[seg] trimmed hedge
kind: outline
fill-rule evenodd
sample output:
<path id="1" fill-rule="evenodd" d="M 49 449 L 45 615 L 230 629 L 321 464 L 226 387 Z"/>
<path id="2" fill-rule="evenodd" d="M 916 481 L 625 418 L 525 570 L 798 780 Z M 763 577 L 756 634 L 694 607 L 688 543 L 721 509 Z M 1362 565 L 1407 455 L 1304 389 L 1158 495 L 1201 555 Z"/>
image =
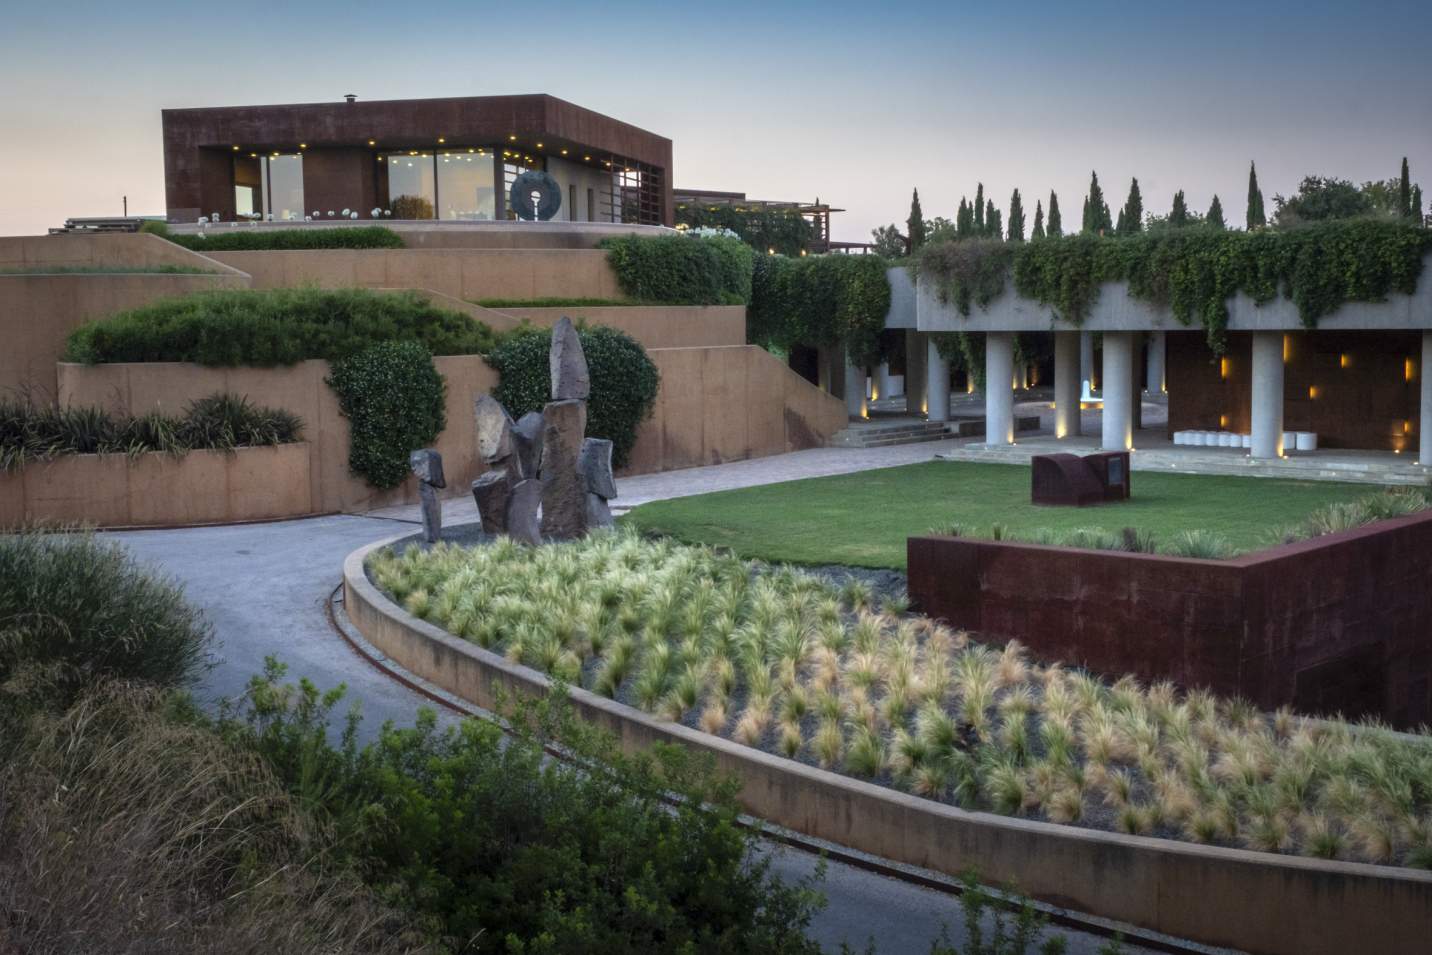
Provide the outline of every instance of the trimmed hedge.
<path id="1" fill-rule="evenodd" d="M 649 415 L 660 386 L 660 374 L 640 344 L 628 335 L 606 326 L 577 328 L 590 373 L 591 395 L 588 405 L 587 435 L 613 441 L 613 466 L 620 468 L 627 463 L 640 423 Z M 486 360 L 501 376 L 494 395 L 514 418 L 532 411 L 540 411 L 550 399 L 549 330 L 524 327 L 508 334 Z"/>
<path id="2" fill-rule="evenodd" d="M 0 470 L 10 470 L 65 454 L 142 453 L 155 451 L 182 454 L 190 450 L 231 450 L 241 447 L 268 446 L 301 441 L 303 425 L 301 418 L 285 410 L 254 406 L 246 397 L 217 393 L 190 403 L 181 417 L 171 417 L 157 411 L 140 416 L 115 417 L 99 407 L 36 406 L 24 401 L 0 400 Z"/>
<path id="3" fill-rule="evenodd" d="M 298 250 L 383 249 L 406 248 L 402 238 L 393 230 L 380 226 L 367 226 L 320 228 L 303 227 L 285 228 L 263 228 L 238 225 L 232 227 L 216 225 L 210 231 L 193 234 L 172 233 L 163 223 L 147 224 L 140 231 L 156 234 L 180 246 L 197 252 Z"/>
<path id="4" fill-rule="evenodd" d="M 646 303 L 688 305 L 746 305 L 751 299 L 753 263 L 756 257 L 749 246 L 735 238 L 669 235 L 656 237 L 623 236 L 604 239 L 600 245 L 607 250 L 609 262 L 625 295 Z"/>
<path id="5" fill-rule="evenodd" d="M 342 414 L 350 420 L 349 469 L 375 487 L 386 490 L 398 486 L 409 476 L 409 452 L 432 444 L 445 426 L 446 382 L 437 371 L 427 350 L 418 341 L 382 342 L 354 355 L 335 361 L 326 382 L 337 395 Z"/>
<path id="6" fill-rule="evenodd" d="M 875 364 L 881 359 L 880 335 L 890 306 L 890 289 L 886 271 L 888 263 L 878 256 L 825 255 L 808 257 L 762 256 L 756 259 L 751 303 L 748 313 L 748 337 L 753 343 L 785 349 L 796 345 L 823 346 L 844 343 L 856 364 Z"/>
<path id="7" fill-rule="evenodd" d="M 68 337 L 64 360 L 89 364 L 120 362 L 195 362 L 204 365 L 270 367 L 311 359 L 335 360 L 350 356 L 380 341 L 418 341 L 431 355 L 486 354 L 497 341 L 491 328 L 459 312 L 439 308 L 414 293 L 382 293 L 364 289 L 302 289 L 210 291 L 162 301 L 77 327 Z"/>

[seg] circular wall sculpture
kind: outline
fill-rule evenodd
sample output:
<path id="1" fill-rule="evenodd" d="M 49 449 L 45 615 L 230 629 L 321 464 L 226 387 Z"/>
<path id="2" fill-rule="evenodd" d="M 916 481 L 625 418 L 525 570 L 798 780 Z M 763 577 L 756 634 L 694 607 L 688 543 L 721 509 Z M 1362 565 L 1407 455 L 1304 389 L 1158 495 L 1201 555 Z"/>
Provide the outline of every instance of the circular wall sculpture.
<path id="1" fill-rule="evenodd" d="M 509 206 L 521 220 L 551 220 L 561 208 L 561 188 L 553 177 L 544 170 L 527 170 L 518 175 L 510 189 Z"/>

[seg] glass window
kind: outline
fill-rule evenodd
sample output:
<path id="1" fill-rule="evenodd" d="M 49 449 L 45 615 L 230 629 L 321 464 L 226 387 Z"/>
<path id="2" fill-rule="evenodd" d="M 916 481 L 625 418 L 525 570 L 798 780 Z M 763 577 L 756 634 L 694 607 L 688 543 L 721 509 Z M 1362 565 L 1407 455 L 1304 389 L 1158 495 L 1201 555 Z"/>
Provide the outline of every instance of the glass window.
<path id="1" fill-rule="evenodd" d="M 276 221 L 291 220 L 301 220 L 305 217 L 302 158 L 301 154 L 274 154 L 264 159 L 264 193 L 266 197 L 264 212 Z"/>
<path id="2" fill-rule="evenodd" d="M 246 156 L 234 156 L 235 211 L 238 218 L 251 218 L 262 213 L 263 205 L 262 191 L 263 181 L 261 167 L 262 161 L 255 155 L 251 154 Z"/>
<path id="3" fill-rule="evenodd" d="M 433 153 L 411 152 L 407 154 L 389 155 L 385 161 L 387 185 L 387 201 L 386 208 L 390 210 L 392 219 L 431 219 L 435 217 L 436 199 L 436 188 Z"/>
<path id="4" fill-rule="evenodd" d="M 436 155 L 437 200 L 440 206 L 439 218 L 462 220 L 491 220 L 495 213 L 494 169 L 492 153 L 480 148 L 445 150 Z"/>

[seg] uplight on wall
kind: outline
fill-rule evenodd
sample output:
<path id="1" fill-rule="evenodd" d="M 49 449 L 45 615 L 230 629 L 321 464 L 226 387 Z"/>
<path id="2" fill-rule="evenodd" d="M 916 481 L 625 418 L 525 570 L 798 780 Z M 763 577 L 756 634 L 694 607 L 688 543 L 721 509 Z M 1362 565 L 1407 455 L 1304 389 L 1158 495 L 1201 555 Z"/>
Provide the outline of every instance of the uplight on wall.
<path id="1" fill-rule="evenodd" d="M 1285 334 L 1283 337 L 1283 359 L 1284 363 L 1288 363 L 1291 359 L 1291 352 L 1292 344 L 1290 335 Z"/>
<path id="2" fill-rule="evenodd" d="M 1315 400 L 1319 398 L 1320 391 L 1317 385 L 1311 385 L 1308 390 L 1308 398 Z"/>
<path id="3" fill-rule="evenodd" d="M 1229 358 L 1225 356 L 1220 359 L 1220 378 L 1226 381 L 1229 377 L 1230 371 L 1230 363 Z"/>
<path id="4" fill-rule="evenodd" d="M 1350 354 L 1346 353 L 1341 353 L 1339 360 L 1339 364 L 1341 368 L 1345 369 L 1350 367 L 1352 362 Z"/>
<path id="5" fill-rule="evenodd" d="M 1404 372 L 1405 381 L 1410 383 L 1416 379 L 1416 364 L 1413 358 L 1410 357 L 1405 359 Z"/>
<path id="6" fill-rule="evenodd" d="M 1221 414 L 1219 420 L 1220 428 L 1227 428 L 1229 423 L 1229 416 L 1226 414 Z"/>

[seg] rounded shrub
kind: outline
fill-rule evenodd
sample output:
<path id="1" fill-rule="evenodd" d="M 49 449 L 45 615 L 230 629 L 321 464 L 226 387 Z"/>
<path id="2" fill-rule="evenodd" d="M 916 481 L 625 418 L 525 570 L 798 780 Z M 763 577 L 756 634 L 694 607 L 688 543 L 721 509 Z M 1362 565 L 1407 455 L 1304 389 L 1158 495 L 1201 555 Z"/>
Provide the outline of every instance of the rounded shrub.
<path id="1" fill-rule="evenodd" d="M 95 682 L 107 679 L 141 681 L 163 687 L 177 687 L 196 677 L 203 668 L 211 631 L 199 612 L 186 603 L 178 585 L 138 565 L 121 547 L 82 533 L 53 533 L 29 530 L 0 537 L 0 695 L 64 707 Z"/>
<path id="2" fill-rule="evenodd" d="M 69 334 L 64 360 L 89 364 L 117 362 L 193 362 L 210 366 L 279 366 L 311 359 L 332 360 L 352 355 L 376 343 L 399 340 L 420 342 L 430 354 L 449 355 L 486 353 L 497 340 L 491 328 L 462 313 L 438 307 L 415 293 L 386 293 L 363 289 L 302 289 L 210 291 L 154 303 L 80 326 Z"/>
<path id="3" fill-rule="evenodd" d="M 350 421 L 349 470 L 378 489 L 398 487 L 409 474 L 409 452 L 432 444 L 444 428 L 446 384 L 423 345 L 412 341 L 384 342 L 333 363 L 330 376 L 325 380 L 337 395 L 341 411 Z"/>
<path id="4" fill-rule="evenodd" d="M 650 412 L 660 386 L 659 371 L 639 343 L 625 333 L 603 326 L 578 328 L 578 333 L 590 371 L 591 393 L 588 405 L 587 435 L 613 441 L 613 463 L 615 467 L 625 466 L 636 440 L 637 428 Z M 507 335 L 487 359 L 501 377 L 494 395 L 514 418 L 532 411 L 540 411 L 550 399 L 550 334 L 546 329 L 523 328 Z"/>

